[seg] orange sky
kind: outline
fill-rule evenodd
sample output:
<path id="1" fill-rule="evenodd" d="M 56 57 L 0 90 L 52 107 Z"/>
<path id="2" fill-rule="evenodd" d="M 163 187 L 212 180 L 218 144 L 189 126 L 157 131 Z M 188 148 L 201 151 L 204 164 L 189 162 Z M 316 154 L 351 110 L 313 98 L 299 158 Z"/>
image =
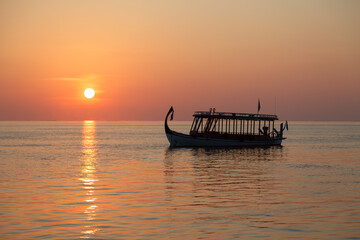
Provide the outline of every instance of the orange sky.
<path id="1" fill-rule="evenodd" d="M 0 0 L 0 120 L 162 120 L 171 104 L 176 110 L 175 120 L 190 120 L 194 110 L 206 110 L 213 106 L 220 111 L 257 112 L 257 98 L 261 99 L 263 113 L 274 113 L 276 97 L 276 112 L 281 119 L 296 120 L 360 120 L 360 1 L 341 0 L 295 1 L 249 1 L 185 1 L 159 1 L 29 0 Z M 86 99 L 82 92 L 89 87 L 95 88 L 96 94 L 94 99 Z"/>

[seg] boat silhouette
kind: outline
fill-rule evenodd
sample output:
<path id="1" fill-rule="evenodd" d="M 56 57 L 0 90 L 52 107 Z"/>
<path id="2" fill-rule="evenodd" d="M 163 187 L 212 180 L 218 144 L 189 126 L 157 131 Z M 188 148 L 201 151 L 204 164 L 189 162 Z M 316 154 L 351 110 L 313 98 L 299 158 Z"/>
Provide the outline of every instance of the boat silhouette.
<path id="1" fill-rule="evenodd" d="M 279 132 L 275 127 L 275 121 L 279 119 L 276 115 L 244 113 L 222 112 L 217 112 L 211 108 L 210 111 L 196 111 L 193 115 L 194 119 L 189 134 L 180 133 L 170 129 L 168 125 L 168 119 L 171 114 L 171 121 L 175 110 L 171 107 L 168 112 L 165 119 L 165 132 L 171 147 L 250 147 L 273 146 L 280 145 L 284 139 L 283 134 L 284 130 L 288 129 L 287 122 L 285 124 L 281 123 Z"/>

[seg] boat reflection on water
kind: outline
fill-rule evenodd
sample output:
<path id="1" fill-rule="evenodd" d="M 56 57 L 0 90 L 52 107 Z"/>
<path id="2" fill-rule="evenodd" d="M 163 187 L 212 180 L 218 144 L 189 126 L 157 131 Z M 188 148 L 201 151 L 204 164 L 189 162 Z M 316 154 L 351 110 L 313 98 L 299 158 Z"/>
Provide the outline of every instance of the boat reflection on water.
<path id="1" fill-rule="evenodd" d="M 96 171 L 97 160 L 96 159 L 96 147 L 97 143 L 96 138 L 96 121 L 84 121 L 83 125 L 82 152 L 82 166 L 81 177 L 78 179 L 82 182 L 83 188 L 86 192 L 86 197 L 84 200 L 85 207 L 84 212 L 86 223 L 82 232 L 82 238 L 93 238 L 95 233 L 99 230 L 94 222 L 96 218 L 96 213 L 98 206 L 96 203 L 95 184 L 97 180 Z"/>
<path id="2" fill-rule="evenodd" d="M 196 205 L 200 204 L 209 207 L 216 207 L 223 206 L 227 204 L 234 206 L 247 206 L 269 200 L 269 198 L 280 192 L 281 184 L 273 171 L 275 165 L 284 159 L 284 150 L 280 145 L 266 148 L 224 148 L 206 149 L 202 148 L 186 149 L 167 149 L 164 162 L 165 168 L 164 173 L 167 185 L 169 201 L 179 196 L 174 195 L 177 191 L 172 191 L 186 188 L 194 194 L 191 197 Z"/>

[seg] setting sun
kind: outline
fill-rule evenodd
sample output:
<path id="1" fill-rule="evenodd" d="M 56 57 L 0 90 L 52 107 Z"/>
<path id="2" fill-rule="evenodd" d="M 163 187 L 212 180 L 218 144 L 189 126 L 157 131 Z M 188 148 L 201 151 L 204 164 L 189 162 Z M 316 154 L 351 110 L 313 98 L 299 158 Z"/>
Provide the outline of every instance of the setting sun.
<path id="1" fill-rule="evenodd" d="M 95 92 L 92 88 L 88 88 L 84 91 L 84 95 L 86 98 L 90 98 L 89 99 L 94 97 L 95 93 Z"/>

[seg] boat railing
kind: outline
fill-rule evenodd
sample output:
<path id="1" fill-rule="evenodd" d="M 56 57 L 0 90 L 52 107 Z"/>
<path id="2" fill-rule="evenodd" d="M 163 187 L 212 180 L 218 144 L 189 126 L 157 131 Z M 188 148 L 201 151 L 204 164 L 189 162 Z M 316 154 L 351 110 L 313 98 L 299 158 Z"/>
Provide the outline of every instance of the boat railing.
<path id="1" fill-rule="evenodd" d="M 237 118 L 235 117 L 244 118 L 266 118 L 277 119 L 277 117 L 276 115 L 264 114 L 243 113 L 238 113 L 222 112 L 218 112 L 200 111 L 195 111 L 193 116 L 201 117 L 199 116 L 207 117 L 211 116 L 226 117 L 232 117 Z"/>

